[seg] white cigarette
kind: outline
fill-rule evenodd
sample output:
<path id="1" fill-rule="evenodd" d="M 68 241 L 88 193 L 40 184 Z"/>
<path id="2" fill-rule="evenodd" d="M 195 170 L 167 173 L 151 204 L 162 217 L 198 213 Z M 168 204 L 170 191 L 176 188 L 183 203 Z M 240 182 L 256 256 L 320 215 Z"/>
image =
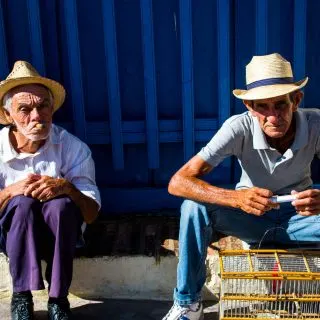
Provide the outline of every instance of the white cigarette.
<path id="1" fill-rule="evenodd" d="M 45 127 L 45 124 L 41 123 L 37 123 L 35 126 L 36 128 L 41 129 Z"/>
<path id="2" fill-rule="evenodd" d="M 272 196 L 271 198 L 272 202 L 279 203 L 291 202 L 295 200 L 296 198 L 296 196 L 294 195 L 287 195 L 279 196 L 275 195 L 277 196 Z"/>

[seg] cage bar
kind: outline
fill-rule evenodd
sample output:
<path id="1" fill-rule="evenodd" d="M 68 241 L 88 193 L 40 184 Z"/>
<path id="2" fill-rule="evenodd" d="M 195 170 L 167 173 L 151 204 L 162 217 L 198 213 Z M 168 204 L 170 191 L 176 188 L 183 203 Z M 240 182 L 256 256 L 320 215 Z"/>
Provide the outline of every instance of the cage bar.
<path id="1" fill-rule="evenodd" d="M 250 319 L 254 318 L 261 319 L 320 319 L 320 251 L 288 250 L 229 250 L 231 251 L 220 251 L 221 283 L 220 320 Z"/>

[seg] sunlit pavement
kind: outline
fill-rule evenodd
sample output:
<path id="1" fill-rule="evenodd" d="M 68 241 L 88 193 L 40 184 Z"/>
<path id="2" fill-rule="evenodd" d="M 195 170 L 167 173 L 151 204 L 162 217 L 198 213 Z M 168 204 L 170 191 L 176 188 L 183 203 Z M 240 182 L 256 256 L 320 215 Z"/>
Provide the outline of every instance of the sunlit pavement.
<path id="1" fill-rule="evenodd" d="M 72 307 L 73 319 L 94 319 L 127 320 L 131 319 L 140 320 L 161 320 L 162 318 L 170 308 L 172 303 L 167 301 L 166 302 L 160 301 L 130 300 L 87 300 L 71 295 L 69 298 Z M 46 306 L 46 291 L 34 293 L 35 320 L 42 320 L 47 319 Z M 0 320 L 10 320 L 10 294 L 6 293 L 2 293 L 0 296 Z M 211 303 L 205 303 L 205 320 L 218 320 L 218 315 L 217 310 L 219 305 Z"/>

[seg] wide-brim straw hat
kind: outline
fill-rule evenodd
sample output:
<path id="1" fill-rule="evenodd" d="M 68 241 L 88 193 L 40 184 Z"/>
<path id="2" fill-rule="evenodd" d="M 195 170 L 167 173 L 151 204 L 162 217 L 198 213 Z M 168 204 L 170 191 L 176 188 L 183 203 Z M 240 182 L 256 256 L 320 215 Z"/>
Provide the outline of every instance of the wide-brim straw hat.
<path id="1" fill-rule="evenodd" d="M 4 112 L 3 97 L 12 89 L 18 86 L 30 84 L 39 84 L 44 86 L 49 89 L 53 97 L 53 108 L 54 112 L 61 107 L 65 99 L 65 90 L 63 86 L 59 83 L 51 79 L 40 76 L 34 67 L 29 63 L 25 61 L 16 61 L 11 72 L 6 79 L 0 82 L 0 123 L 5 125 L 9 123 L 6 118 Z"/>
<path id="2" fill-rule="evenodd" d="M 308 83 L 308 77 L 294 83 L 294 81 L 291 64 L 278 53 L 273 53 L 273 54 L 261 56 L 254 56 L 250 62 L 246 67 L 246 80 L 247 90 L 237 89 L 233 90 L 234 96 L 240 99 L 247 100 L 255 100 L 271 98 L 287 94 L 303 88 Z"/>

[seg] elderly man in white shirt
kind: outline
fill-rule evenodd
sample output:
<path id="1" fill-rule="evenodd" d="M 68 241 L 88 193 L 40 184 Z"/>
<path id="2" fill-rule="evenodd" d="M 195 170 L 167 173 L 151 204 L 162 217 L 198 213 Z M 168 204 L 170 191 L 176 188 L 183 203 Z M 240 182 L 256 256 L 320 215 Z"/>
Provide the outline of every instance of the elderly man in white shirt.
<path id="1" fill-rule="evenodd" d="M 80 234 L 83 221 L 90 223 L 96 219 L 100 205 L 100 196 L 95 181 L 94 163 L 88 146 L 65 130 L 51 123 L 53 114 L 63 103 L 65 96 L 65 91 L 62 85 L 50 79 L 41 77 L 31 65 L 24 61 L 17 61 L 7 79 L 0 83 L 0 123 L 6 125 L 0 132 L 0 247 L 9 258 L 10 271 L 13 282 L 13 292 L 11 304 L 12 319 L 33 319 L 33 304 L 31 291 L 44 289 L 40 262 L 43 258 L 47 263 L 45 275 L 49 285 L 48 318 L 54 320 L 62 320 L 69 319 L 71 314 L 67 297 L 72 278 L 72 269 L 76 243 Z"/>

